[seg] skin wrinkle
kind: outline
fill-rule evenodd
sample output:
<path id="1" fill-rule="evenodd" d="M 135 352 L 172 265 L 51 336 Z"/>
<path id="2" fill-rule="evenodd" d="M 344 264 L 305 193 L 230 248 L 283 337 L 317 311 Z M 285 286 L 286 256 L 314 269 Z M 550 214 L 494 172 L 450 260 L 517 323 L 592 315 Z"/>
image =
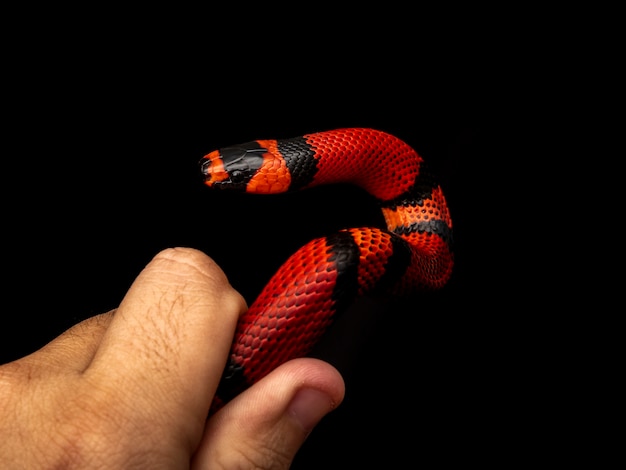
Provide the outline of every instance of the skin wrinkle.
<path id="1" fill-rule="evenodd" d="M 249 442 L 245 449 L 239 446 L 229 449 L 228 453 L 220 453 L 214 456 L 219 469 L 230 470 L 240 469 L 243 470 L 267 470 L 275 468 L 288 468 L 293 456 L 284 451 L 280 453 L 276 450 L 281 448 L 280 444 L 273 448 L 261 442 L 262 446 L 258 446 L 259 442 Z M 232 467 L 236 461 L 238 467 Z"/>
<path id="2" fill-rule="evenodd" d="M 267 431 L 263 434 L 254 434 L 254 440 L 241 441 L 232 439 L 232 446 L 226 453 L 217 449 L 213 456 L 214 460 L 219 466 L 215 468 L 228 469 L 256 469 L 263 470 L 277 468 L 289 468 L 293 455 L 283 445 L 286 431 L 293 429 L 283 425 L 280 415 L 262 424 L 258 423 L 258 428 Z M 248 434 L 244 429 L 249 423 L 241 422 L 243 434 Z"/>
<path id="3" fill-rule="evenodd" d="M 99 346 L 103 335 L 106 331 L 111 320 L 117 309 L 112 309 L 109 312 L 92 317 L 93 323 L 88 324 L 84 321 L 77 324 L 75 328 L 71 328 L 65 332 L 67 339 L 71 339 L 71 341 L 64 342 L 60 347 L 65 349 L 66 357 L 68 363 L 75 354 L 76 344 L 77 342 L 83 345 L 89 345 L 89 349 L 86 355 L 90 359 L 77 371 L 83 373 L 90 365 L 93 357 Z"/>
<path id="4" fill-rule="evenodd" d="M 257 441 L 253 442 L 248 441 L 246 446 L 248 451 L 241 451 L 241 456 L 250 455 L 254 455 L 258 456 L 256 462 L 261 463 L 261 468 L 271 468 L 272 464 L 277 464 L 287 467 L 291 461 L 292 455 L 285 450 L 281 444 L 281 440 L 285 438 L 279 426 L 265 427 L 268 432 L 266 436 L 270 434 L 269 438 L 264 436 L 258 436 Z"/>
<path id="5" fill-rule="evenodd" d="M 26 448 L 30 447 L 28 441 L 29 431 L 23 427 L 30 422 L 23 408 L 19 403 L 15 403 L 16 397 L 21 396 L 26 396 L 32 381 L 29 366 L 24 367 L 21 363 L 14 362 L 9 364 L 7 368 L 3 367 L 0 371 L 0 410 L 7 414 L 0 421 L 0 436 L 10 435 L 18 439 L 16 445 Z M 23 369 L 28 369 L 28 380 L 23 382 L 18 374 Z M 9 445 L 5 440 L 0 440 L 0 456 L 5 454 L 4 448 Z M 5 462 L 6 465 L 15 464 L 15 468 L 18 468 L 18 456 L 9 461 Z M 33 451 L 37 451 L 36 447 Z"/>
<path id="6" fill-rule="evenodd" d="M 158 431 L 162 428 L 153 420 L 145 419 L 155 415 L 150 411 L 155 407 L 151 406 L 136 407 L 136 403 L 118 400 L 116 387 L 101 383 L 83 383 L 73 400 L 63 406 L 56 423 L 51 430 L 59 441 L 59 447 L 63 449 L 70 462 L 77 464 L 76 468 L 100 468 L 94 465 L 109 461 L 112 453 L 117 453 L 121 456 L 138 454 L 142 460 L 146 459 L 152 451 L 149 449 L 158 449 L 164 438 Z M 134 436 L 143 436 L 139 442 Z M 86 461 L 79 460 L 87 457 L 90 459 Z M 119 429 L 125 430 L 120 436 Z M 87 422 L 84 417 L 91 417 Z M 124 465 L 119 468 L 129 468 Z M 128 452 L 130 446 L 132 451 Z"/>
<path id="7" fill-rule="evenodd" d="M 23 424 L 11 429 L 11 435 L 16 436 L 29 450 L 29 456 L 34 456 L 35 461 L 50 463 L 44 468 L 75 468 L 68 464 L 75 462 L 80 452 L 76 452 L 76 444 L 69 440 L 65 431 L 73 416 L 72 412 L 68 413 L 71 419 L 65 419 L 64 409 L 69 408 L 63 399 L 76 392 L 78 380 L 67 382 L 60 380 L 61 389 L 57 389 L 54 394 L 46 394 L 44 389 L 40 389 L 39 385 L 47 385 L 45 379 L 37 378 L 25 388 L 23 395 L 19 393 L 19 398 L 12 409 L 17 418 L 14 422 Z M 55 443 L 55 447 L 61 450 L 61 456 L 57 451 L 54 456 L 47 454 L 46 449 L 50 448 L 51 441 Z M 33 432 L 32 426 L 37 426 L 37 432 Z M 41 420 L 40 416 L 52 418 Z M 78 423 L 83 418 L 79 413 Z M 83 438 L 83 433 L 77 433 Z M 23 465 L 24 461 L 19 462 Z"/>
<path id="8" fill-rule="evenodd" d="M 146 309 L 145 321 L 150 324 L 138 323 L 139 330 L 138 334 L 141 338 L 135 336 L 131 337 L 132 347 L 147 360 L 141 362 L 143 367 L 152 366 L 145 372 L 152 373 L 155 369 L 159 374 L 168 375 L 178 368 L 181 340 L 176 321 L 171 321 L 171 312 L 175 310 L 175 306 L 172 302 L 161 297 L 156 307 L 148 305 Z M 165 315 L 160 314 L 165 308 L 170 314 Z"/>
<path id="9" fill-rule="evenodd" d="M 157 292 L 159 299 L 155 304 L 154 300 L 145 303 L 145 310 L 146 314 L 141 317 L 141 322 L 128 313 L 128 320 L 133 322 L 137 331 L 129 337 L 129 345 L 142 357 L 147 360 L 141 362 L 143 368 L 149 375 L 156 371 L 161 375 L 167 375 L 178 368 L 181 347 L 187 337 L 174 313 L 180 310 L 179 304 L 184 306 L 184 295 L 180 292 L 181 288 L 177 288 L 174 294 Z M 126 311 L 122 310 L 121 314 L 126 315 Z"/>
<path id="10" fill-rule="evenodd" d="M 178 260 L 174 260 L 175 266 L 168 265 L 173 260 L 168 256 L 169 252 L 176 249 L 168 249 L 160 255 L 161 259 L 151 276 L 157 279 L 156 286 L 163 283 L 163 279 L 174 279 L 170 282 L 165 282 L 167 289 L 163 289 L 164 294 L 160 301 L 159 308 L 166 307 L 168 312 L 177 310 L 182 311 L 194 309 L 201 303 L 201 299 L 207 301 L 202 309 L 211 312 L 219 306 L 220 313 L 232 306 L 234 310 L 239 312 L 245 309 L 245 301 L 232 287 L 223 273 L 218 276 L 213 273 L 217 271 L 213 268 L 205 268 L 205 263 L 199 263 Z M 179 324 L 172 314 L 164 316 L 168 324 L 164 330 L 157 324 L 160 329 L 175 340 L 179 346 L 186 338 L 181 338 L 179 328 L 173 327 Z M 177 264 L 183 264 L 206 279 L 201 282 L 190 282 L 187 275 L 180 286 L 176 282 L 179 277 Z M 201 294 L 193 296 L 196 303 L 189 305 L 185 304 L 189 292 Z M 205 324 L 205 318 L 197 319 L 201 327 Z M 207 292 L 207 287 L 212 287 L 211 292 Z M 195 321 L 194 317 L 188 320 Z M 233 306 L 233 302 L 239 305 Z M 175 289 L 171 289 L 174 284 Z"/>
<path id="11" fill-rule="evenodd" d="M 91 318 L 81 321 L 62 333 L 55 339 L 38 350 L 19 360 L 8 364 L 4 364 L 0 370 L 0 386 L 3 377 L 19 376 L 22 381 L 25 377 L 19 375 L 26 373 L 28 380 L 38 379 L 49 376 L 53 377 L 60 374 L 69 376 L 83 373 L 88 368 L 95 353 L 98 348 L 102 337 L 107 328 L 115 309 L 106 313 L 97 315 Z"/>
<path id="12" fill-rule="evenodd" d="M 87 390 L 90 390 L 89 394 L 84 396 L 85 406 L 85 412 L 95 414 L 99 413 L 107 420 L 115 421 L 115 427 L 127 428 L 130 423 L 138 422 L 169 423 L 176 422 L 176 418 L 171 415 L 172 411 L 170 407 L 163 407 L 162 403 L 170 402 L 176 398 L 167 392 L 166 380 L 151 381 L 162 386 L 153 386 L 149 393 L 142 393 L 140 407 L 132 392 L 120 398 L 118 392 L 119 388 L 138 391 L 142 389 L 141 385 L 144 381 L 143 375 L 127 375 L 125 381 L 109 381 L 103 382 L 101 376 L 90 376 Z M 148 429 L 139 429 L 131 434 L 138 435 L 152 432 L 152 427 L 158 430 L 159 426 L 148 426 Z"/>
<path id="13" fill-rule="evenodd" d="M 175 248 L 171 248 L 163 251 L 156 256 L 153 261 L 155 260 L 160 261 L 166 260 L 175 264 L 183 264 L 188 267 L 197 272 L 203 277 L 207 279 L 206 286 L 213 286 L 215 291 L 220 291 L 219 286 L 223 287 L 224 283 L 228 285 L 228 281 L 225 275 L 220 269 L 216 270 L 214 267 L 216 266 L 215 262 L 204 257 L 203 263 L 199 264 L 195 262 L 191 262 L 187 261 L 192 257 L 188 254 L 183 260 L 181 256 L 177 256 L 172 259 L 171 254 L 176 251 L 180 252 L 181 250 Z M 163 274 L 173 273 L 174 277 L 179 277 L 178 273 L 182 270 L 175 268 L 171 268 L 167 270 L 163 269 Z M 205 268 L 205 266 L 210 264 L 213 268 Z"/>
<path id="14" fill-rule="evenodd" d="M 165 380 L 169 377 L 174 380 L 178 380 L 174 373 L 179 369 L 180 356 L 188 339 L 188 328 L 182 328 L 179 321 L 173 313 L 188 309 L 185 301 L 186 296 L 181 293 L 186 291 L 186 287 L 175 288 L 175 293 L 161 296 L 156 307 L 152 306 L 154 301 L 146 305 L 147 314 L 143 317 L 150 324 L 137 323 L 137 327 L 141 330 L 137 334 L 130 337 L 130 343 L 144 359 L 142 370 L 137 372 L 149 375 L 156 373 Z M 197 319 L 201 328 L 205 322 L 205 319 Z M 207 304 L 206 309 L 210 312 L 211 306 Z M 196 305 L 202 303 L 198 299 Z M 164 316 L 163 312 L 167 312 Z"/>

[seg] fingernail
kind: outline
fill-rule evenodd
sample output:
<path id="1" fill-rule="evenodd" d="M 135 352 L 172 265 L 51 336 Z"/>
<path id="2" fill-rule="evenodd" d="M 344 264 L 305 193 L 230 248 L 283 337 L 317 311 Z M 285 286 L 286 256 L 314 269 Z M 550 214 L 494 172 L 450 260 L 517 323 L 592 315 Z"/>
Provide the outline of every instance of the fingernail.
<path id="1" fill-rule="evenodd" d="M 303 388 L 298 391 L 292 400 L 286 412 L 300 423 L 305 432 L 309 433 L 326 414 L 334 408 L 334 404 L 328 395 L 317 390 L 309 388 Z"/>

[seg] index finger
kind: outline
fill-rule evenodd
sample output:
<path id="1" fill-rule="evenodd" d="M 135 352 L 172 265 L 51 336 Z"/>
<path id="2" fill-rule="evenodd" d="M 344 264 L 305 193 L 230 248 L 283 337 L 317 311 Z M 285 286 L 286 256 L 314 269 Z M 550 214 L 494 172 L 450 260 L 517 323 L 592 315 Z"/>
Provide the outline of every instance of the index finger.
<path id="1" fill-rule="evenodd" d="M 245 301 L 230 285 L 224 273 L 208 256 L 197 250 L 185 248 L 172 248 L 157 254 L 136 279 L 121 303 L 85 375 L 111 387 L 119 387 L 127 397 L 139 397 L 147 403 L 154 403 L 157 413 L 186 420 L 205 416 L 225 365 L 238 317 L 246 308 Z"/>

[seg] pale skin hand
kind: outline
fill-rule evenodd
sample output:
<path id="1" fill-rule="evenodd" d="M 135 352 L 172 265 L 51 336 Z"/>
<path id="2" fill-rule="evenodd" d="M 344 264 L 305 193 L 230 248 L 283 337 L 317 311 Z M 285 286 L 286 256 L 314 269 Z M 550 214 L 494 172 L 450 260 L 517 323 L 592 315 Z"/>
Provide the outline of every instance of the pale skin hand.
<path id="1" fill-rule="evenodd" d="M 316 424 L 344 399 L 344 382 L 336 369 L 324 362 L 313 359 L 297 359 L 283 365 L 228 404 L 207 421 L 206 416 L 226 361 L 237 318 L 246 308 L 244 300 L 229 284 L 221 269 L 206 255 L 194 249 L 176 248 L 160 252 L 139 275 L 117 309 L 81 322 L 35 353 L 0 367 L 0 462 L 3 469 L 287 469 L 301 445 Z"/>

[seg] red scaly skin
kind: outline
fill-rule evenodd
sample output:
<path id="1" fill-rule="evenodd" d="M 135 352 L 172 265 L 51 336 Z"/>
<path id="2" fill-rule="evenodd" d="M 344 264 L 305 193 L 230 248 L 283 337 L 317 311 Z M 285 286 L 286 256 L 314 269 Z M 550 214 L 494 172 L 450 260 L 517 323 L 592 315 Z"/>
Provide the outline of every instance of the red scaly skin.
<path id="1" fill-rule="evenodd" d="M 282 265 L 239 321 L 227 367 L 210 413 L 215 412 L 227 401 L 287 360 L 307 355 L 339 312 L 346 309 L 354 297 L 379 290 L 407 296 L 424 289 L 438 289 L 444 286 L 451 275 L 453 264 L 451 245 L 452 222 L 443 192 L 426 171 L 422 157 L 403 141 L 392 135 L 372 129 L 349 128 L 321 132 L 283 140 L 259 140 L 210 152 L 200 162 L 206 186 L 265 194 L 293 191 L 325 184 L 346 183 L 360 186 L 379 200 L 387 228 L 350 228 L 333 235 L 316 239 L 303 246 Z"/>

